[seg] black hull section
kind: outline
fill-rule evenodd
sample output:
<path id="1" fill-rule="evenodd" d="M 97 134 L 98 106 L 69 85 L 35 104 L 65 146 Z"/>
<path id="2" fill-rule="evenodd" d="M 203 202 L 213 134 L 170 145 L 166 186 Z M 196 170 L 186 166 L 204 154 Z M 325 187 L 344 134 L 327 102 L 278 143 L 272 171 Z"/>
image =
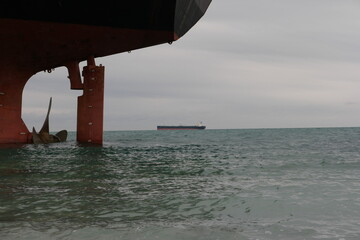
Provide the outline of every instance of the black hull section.
<path id="1" fill-rule="evenodd" d="M 157 130 L 203 130 L 207 127 L 205 126 L 157 126 Z"/>
<path id="2" fill-rule="evenodd" d="M 4 0 L 0 2 L 0 18 L 37 21 L 71 24 L 77 24 L 106 27 L 140 30 L 167 31 L 174 32 L 179 39 L 182 36 L 203 16 L 212 0 L 108 0 L 103 0 L 100 2 L 80 0 L 29 0 L 25 1 L 11 0 Z"/>

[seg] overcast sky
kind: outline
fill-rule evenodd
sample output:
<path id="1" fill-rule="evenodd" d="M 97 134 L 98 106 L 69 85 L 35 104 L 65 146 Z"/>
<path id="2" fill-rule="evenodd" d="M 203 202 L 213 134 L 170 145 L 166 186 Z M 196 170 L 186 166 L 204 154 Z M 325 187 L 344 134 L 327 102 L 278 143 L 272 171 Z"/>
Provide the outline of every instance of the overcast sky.
<path id="1" fill-rule="evenodd" d="M 116 55 L 96 59 L 97 64 L 105 65 L 105 107 L 104 130 L 153 130 L 160 124 L 194 124 L 201 121 L 210 129 L 241 128 L 341 127 L 360 126 L 360 0 L 213 0 L 208 12 L 192 30 L 180 40 L 171 45 L 167 44 Z M 59 68 L 52 73 L 39 73 L 32 77 L 25 88 L 23 102 L 23 119 L 30 130 L 33 126 L 40 129 L 46 114 L 49 98 L 53 96 L 53 106 L 50 121 L 50 128 L 54 131 L 62 129 L 76 130 L 76 116 L 77 96 L 82 95 L 81 91 L 70 90 L 67 69 Z"/>

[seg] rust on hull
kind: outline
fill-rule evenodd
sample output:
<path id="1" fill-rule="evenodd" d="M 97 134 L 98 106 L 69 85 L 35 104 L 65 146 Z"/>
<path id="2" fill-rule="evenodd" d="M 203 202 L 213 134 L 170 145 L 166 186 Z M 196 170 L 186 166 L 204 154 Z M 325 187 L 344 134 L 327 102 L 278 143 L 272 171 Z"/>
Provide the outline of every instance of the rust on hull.
<path id="1" fill-rule="evenodd" d="M 101 144 L 103 141 L 103 123 L 104 101 L 104 66 L 96 66 L 94 59 L 90 58 L 87 62 L 87 66 L 83 70 L 84 83 L 83 84 L 83 95 L 78 97 L 77 128 L 77 141 L 85 143 Z"/>
<path id="2" fill-rule="evenodd" d="M 18 71 L 15 69 L 10 69 L 8 65 L 0 64 L 0 143 L 27 143 L 31 142 L 31 134 L 25 124 L 21 117 L 22 103 L 22 95 L 25 84 L 32 75 L 31 71 Z"/>

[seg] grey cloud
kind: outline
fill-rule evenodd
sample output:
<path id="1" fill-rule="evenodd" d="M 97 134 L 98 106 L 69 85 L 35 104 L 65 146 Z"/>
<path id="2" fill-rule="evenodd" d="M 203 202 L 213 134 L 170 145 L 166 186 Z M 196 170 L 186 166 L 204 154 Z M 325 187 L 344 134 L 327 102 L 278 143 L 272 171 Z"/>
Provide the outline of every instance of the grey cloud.
<path id="1" fill-rule="evenodd" d="M 211 128 L 298 127 L 325 126 L 358 126 L 360 121 L 360 113 L 357 108 L 360 103 L 360 56 L 360 3 L 354 0 L 278 0 L 274 1 L 262 0 L 219 0 L 213 2 L 204 18 L 182 39 L 170 45 L 163 45 L 98 59 L 97 62 L 106 66 L 105 99 L 105 129 L 154 129 L 157 124 L 185 124 L 203 121 Z M 38 74 L 31 79 L 25 90 L 24 101 L 24 118 L 28 126 L 42 120 L 41 109 L 46 113 L 48 98 L 53 95 L 54 106 L 52 118 L 53 126 L 57 129 L 68 128 L 74 130 L 76 123 L 76 98 L 82 92 L 70 90 L 66 69 L 62 68 L 51 74 Z"/>

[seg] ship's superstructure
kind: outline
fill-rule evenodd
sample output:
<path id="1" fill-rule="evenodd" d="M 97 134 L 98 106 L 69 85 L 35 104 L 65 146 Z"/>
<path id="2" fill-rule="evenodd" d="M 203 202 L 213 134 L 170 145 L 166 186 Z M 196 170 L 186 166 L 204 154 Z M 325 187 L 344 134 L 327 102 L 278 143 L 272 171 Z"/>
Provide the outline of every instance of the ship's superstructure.
<path id="1" fill-rule="evenodd" d="M 97 2 L 81 0 L 30 0 L 26 1 L 10 0 L 0 1 L 0 143 L 27 143 L 31 141 L 32 136 L 21 117 L 22 95 L 23 89 L 29 78 L 37 72 L 64 66 L 68 67 L 71 89 L 83 90 L 83 95 L 78 98 L 77 140 L 83 142 L 102 143 L 103 121 L 104 75 L 104 66 L 96 66 L 95 58 L 175 41 L 184 35 L 203 15 L 212 0 L 105 0 Z M 81 73 L 78 63 L 85 60 L 88 64 Z"/>

